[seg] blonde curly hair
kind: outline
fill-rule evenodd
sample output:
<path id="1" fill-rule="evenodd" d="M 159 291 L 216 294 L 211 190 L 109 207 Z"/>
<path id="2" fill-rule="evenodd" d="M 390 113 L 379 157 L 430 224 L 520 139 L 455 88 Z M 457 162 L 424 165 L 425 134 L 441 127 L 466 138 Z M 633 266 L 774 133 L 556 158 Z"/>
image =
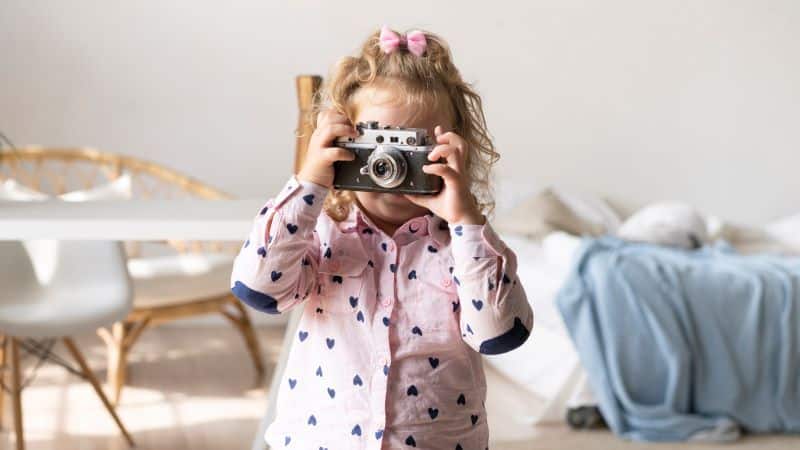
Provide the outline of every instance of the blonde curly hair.
<path id="1" fill-rule="evenodd" d="M 428 47 L 423 55 L 415 56 L 403 46 L 388 54 L 384 53 L 379 46 L 379 30 L 371 34 L 364 43 L 358 55 L 344 57 L 334 66 L 326 83 L 318 94 L 311 120 L 314 125 L 320 111 L 332 108 L 346 115 L 353 122 L 358 108 L 357 94 L 366 87 L 390 90 L 397 94 L 395 98 L 403 105 L 417 106 L 419 111 L 430 111 L 433 104 L 435 111 L 445 114 L 454 126 L 453 131 L 464 139 L 468 145 L 464 161 L 473 201 L 483 213 L 490 214 L 495 206 L 490 184 L 490 167 L 500 159 L 488 133 L 481 99 L 470 84 L 464 81 L 453 63 L 451 52 L 446 42 L 440 36 L 424 31 Z M 324 210 L 336 221 L 345 220 L 355 199 L 353 191 L 331 190 L 325 201 Z"/>

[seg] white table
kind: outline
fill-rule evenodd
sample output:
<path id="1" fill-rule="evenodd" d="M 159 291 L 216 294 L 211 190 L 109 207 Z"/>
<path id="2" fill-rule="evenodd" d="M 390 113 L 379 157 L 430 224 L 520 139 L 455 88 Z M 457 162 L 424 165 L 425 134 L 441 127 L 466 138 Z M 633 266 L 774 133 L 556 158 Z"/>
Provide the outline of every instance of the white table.
<path id="1" fill-rule="evenodd" d="M 140 241 L 173 239 L 185 240 L 244 241 L 247 237 L 254 219 L 267 198 L 230 200 L 175 199 L 171 200 L 138 200 L 74 202 L 55 200 L 20 202 L 0 201 L 0 240 L 26 240 L 45 239 L 68 240 L 103 240 Z M 301 308 L 295 308 L 290 318 L 279 361 L 273 375 L 266 414 L 253 442 L 253 450 L 264 450 L 263 433 L 273 417 L 280 380 L 288 357 L 293 331 L 299 321 Z"/>
<path id="2" fill-rule="evenodd" d="M 164 240 L 168 239 L 197 240 L 242 240 L 246 239 L 254 218 L 265 202 L 265 198 L 259 199 L 216 200 L 186 199 L 164 200 L 141 200 L 70 202 L 55 200 L 18 202 L 0 201 L 0 240 L 56 239 L 61 240 Z"/>

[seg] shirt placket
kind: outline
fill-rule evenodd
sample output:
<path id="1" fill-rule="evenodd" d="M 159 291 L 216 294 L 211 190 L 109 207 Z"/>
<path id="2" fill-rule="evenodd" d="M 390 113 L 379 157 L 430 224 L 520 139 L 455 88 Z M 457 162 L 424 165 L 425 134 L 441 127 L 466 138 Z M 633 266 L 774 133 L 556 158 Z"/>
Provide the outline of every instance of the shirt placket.
<path id="1" fill-rule="evenodd" d="M 388 389 L 389 373 L 391 369 L 393 352 L 391 347 L 390 330 L 392 324 L 392 314 L 401 290 L 399 284 L 403 278 L 398 276 L 401 272 L 401 251 L 403 247 L 396 239 L 385 236 L 386 249 L 377 250 L 383 254 L 383 262 L 377 266 L 381 268 L 375 295 L 376 309 L 372 323 L 373 344 L 371 393 L 370 404 L 373 432 L 383 435 L 385 431 L 386 417 L 386 401 Z M 423 227 L 427 227 L 427 221 L 423 218 L 417 218 L 407 225 L 418 231 Z M 381 449 L 383 438 L 371 440 L 374 444 L 369 446 L 376 450 Z M 409 242 L 408 236 L 397 235 L 405 243 Z M 389 321 L 384 324 L 384 319 Z"/>
<path id="2" fill-rule="evenodd" d="M 386 418 L 386 400 L 392 353 L 389 330 L 392 314 L 396 301 L 397 269 L 399 262 L 399 248 L 394 239 L 387 239 L 386 248 L 376 291 L 376 311 L 372 323 L 374 340 L 372 391 L 370 406 L 373 420 L 373 431 L 381 434 L 385 428 Z M 380 449 L 382 439 L 375 439 L 375 449 Z M 393 272 L 390 268 L 391 264 L 396 268 Z M 389 320 L 388 325 L 384 324 L 384 319 Z"/>

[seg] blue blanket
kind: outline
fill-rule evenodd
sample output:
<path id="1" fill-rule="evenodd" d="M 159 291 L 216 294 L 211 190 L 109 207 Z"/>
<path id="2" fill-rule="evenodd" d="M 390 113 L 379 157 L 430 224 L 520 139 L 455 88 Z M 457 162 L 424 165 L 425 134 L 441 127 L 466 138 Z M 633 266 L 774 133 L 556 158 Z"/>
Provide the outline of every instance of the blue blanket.
<path id="1" fill-rule="evenodd" d="M 693 252 L 644 244 L 633 244 L 607 237 L 585 240 L 576 258 L 574 269 L 557 297 L 557 304 L 587 372 L 606 421 L 615 433 L 633 440 L 665 441 L 693 439 L 732 421 L 751 432 L 800 432 L 800 260 L 773 256 L 743 256 L 725 246 L 707 247 Z"/>

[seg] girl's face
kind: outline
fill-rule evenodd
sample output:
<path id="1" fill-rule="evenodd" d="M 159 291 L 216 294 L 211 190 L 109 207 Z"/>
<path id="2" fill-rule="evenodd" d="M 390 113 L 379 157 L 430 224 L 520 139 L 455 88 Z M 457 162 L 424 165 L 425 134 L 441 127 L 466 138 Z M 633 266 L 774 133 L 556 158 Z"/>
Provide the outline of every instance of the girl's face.
<path id="1" fill-rule="evenodd" d="M 355 122 L 378 121 L 381 126 L 390 125 L 394 127 L 398 126 L 408 128 L 425 128 L 431 141 L 435 140 L 434 129 L 439 124 L 444 132 L 451 130 L 452 126 L 447 115 L 432 110 L 420 112 L 418 107 L 411 105 L 396 105 L 396 94 L 387 89 L 379 88 L 364 88 L 357 93 L 356 100 Z M 384 229 L 389 234 L 396 228 L 413 218 L 426 214 L 428 210 L 413 203 L 400 194 L 382 193 L 356 191 L 355 195 L 363 209 L 376 225 Z"/>

